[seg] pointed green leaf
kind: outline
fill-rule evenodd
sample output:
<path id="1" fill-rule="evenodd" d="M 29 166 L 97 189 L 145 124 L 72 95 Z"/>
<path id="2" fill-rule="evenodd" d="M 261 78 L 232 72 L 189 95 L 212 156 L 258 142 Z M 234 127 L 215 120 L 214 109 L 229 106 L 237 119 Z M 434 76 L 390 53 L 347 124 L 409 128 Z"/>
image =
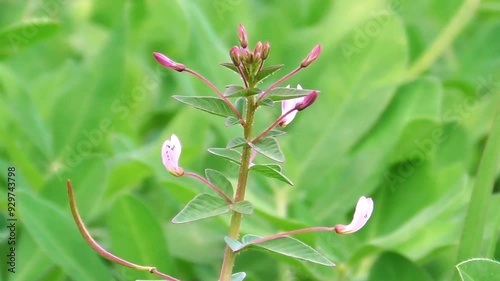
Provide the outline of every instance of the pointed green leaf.
<path id="1" fill-rule="evenodd" d="M 227 94 L 225 92 L 225 96 L 230 97 L 245 97 L 252 96 L 258 94 L 262 92 L 260 89 L 256 88 L 248 89 L 241 87 L 241 89 L 237 90 L 239 88 L 231 88 L 231 90 L 227 91 L 226 90 Z"/>
<path id="2" fill-rule="evenodd" d="M 219 197 L 214 196 L 207 194 L 202 194 L 197 196 L 192 200 L 172 219 L 172 223 L 185 223 L 219 215 L 226 213 L 230 210 L 229 204 L 223 199 Z"/>
<path id="3" fill-rule="evenodd" d="M 254 165 L 249 169 L 255 171 L 267 177 L 276 179 L 286 183 L 292 186 L 293 186 L 293 184 L 290 179 L 289 179 L 283 174 L 282 174 L 280 170 L 276 169 L 276 166 L 281 167 L 278 165 Z"/>
<path id="4" fill-rule="evenodd" d="M 246 276 L 246 273 L 244 272 L 240 272 L 232 274 L 231 279 L 231 281 L 243 281 Z"/>
<path id="5" fill-rule="evenodd" d="M 225 117 L 230 116 L 236 116 L 231 109 L 224 101 L 217 97 L 199 96 L 180 96 L 174 95 L 173 98 L 178 101 L 191 106 L 197 109 L 216 115 Z"/>
<path id="6" fill-rule="evenodd" d="M 294 88 L 277 87 L 270 91 L 268 95 L 265 97 L 270 99 L 273 101 L 279 101 L 292 99 L 301 97 L 305 96 L 311 92 L 313 90 L 306 89 L 302 89 L 302 90 Z"/>
<path id="7" fill-rule="evenodd" d="M 246 112 L 247 103 L 246 98 L 242 97 L 236 100 L 235 105 L 236 109 L 239 111 L 242 116 L 245 116 Z"/>
<path id="8" fill-rule="evenodd" d="M 327 266 L 335 266 L 335 264 L 330 261 L 316 250 L 300 241 L 294 238 L 290 237 L 277 238 L 279 239 L 272 240 L 257 244 L 250 244 L 251 246 L 263 248 L 273 252 L 281 254 L 290 257 L 311 262 L 322 265 Z M 244 242 L 248 241 L 249 242 L 262 237 L 254 235 L 249 234 L 244 236 L 242 240 Z"/>
<path id="9" fill-rule="evenodd" d="M 256 78 L 256 82 L 259 83 L 261 82 L 280 69 L 284 66 L 284 64 L 280 64 L 278 65 L 268 66 L 261 69 L 261 71 L 257 74 Z"/>
<path id="10" fill-rule="evenodd" d="M 229 149 L 234 148 L 240 147 L 245 145 L 248 142 L 242 137 L 236 137 L 229 141 L 229 142 L 226 147 L 227 148 Z"/>
<path id="11" fill-rule="evenodd" d="M 272 137 L 267 137 L 260 140 L 256 143 L 255 144 L 249 143 L 250 146 L 258 152 L 267 157 L 275 161 L 280 162 L 284 162 L 285 158 L 283 153 L 276 139 Z"/>
<path id="12" fill-rule="evenodd" d="M 491 259 L 481 258 L 474 258 L 469 260 L 462 262 L 456 265 L 459 274 L 462 281 L 483 281 L 496 280 L 500 275 L 500 262 Z"/>
<path id="13" fill-rule="evenodd" d="M 223 94 L 225 95 L 223 96 L 230 96 L 240 91 L 245 90 L 245 88 L 241 86 L 237 85 L 228 85 L 225 87 L 226 89 Z"/>
<path id="14" fill-rule="evenodd" d="M 237 164 L 240 164 L 241 158 L 241 153 L 236 150 L 232 149 L 220 148 L 209 148 L 208 151 L 213 154 L 224 158 L 228 160 Z"/>
<path id="15" fill-rule="evenodd" d="M 240 120 L 237 118 L 232 116 L 228 116 L 225 121 L 225 126 L 228 127 L 235 125 L 240 123 Z"/>
<path id="16" fill-rule="evenodd" d="M 240 242 L 231 238 L 232 237 L 226 236 L 225 235 L 224 239 L 226 243 L 231 249 L 234 252 L 240 250 L 244 245 Z"/>
<path id="17" fill-rule="evenodd" d="M 241 201 L 233 204 L 231 207 L 232 210 L 242 214 L 249 215 L 251 215 L 253 212 L 254 207 L 253 206 L 251 202 L 247 201 Z"/>
<path id="18" fill-rule="evenodd" d="M 239 75 L 239 72 L 236 66 L 232 63 L 221 63 L 219 64 L 235 72 Z"/>
<path id="19" fill-rule="evenodd" d="M 269 98 L 265 97 L 267 98 L 265 98 L 258 103 L 259 105 L 264 106 L 273 107 L 274 105 L 274 101 Z"/>
<path id="20" fill-rule="evenodd" d="M 267 135 L 267 137 L 275 137 L 280 136 L 285 134 L 287 133 L 281 130 L 275 129 L 271 130 Z"/>
<path id="21" fill-rule="evenodd" d="M 216 186 L 226 195 L 230 198 L 234 197 L 233 196 L 233 188 L 231 183 L 223 174 L 218 171 L 210 169 L 206 169 L 205 172 L 206 177 L 210 182 Z"/>

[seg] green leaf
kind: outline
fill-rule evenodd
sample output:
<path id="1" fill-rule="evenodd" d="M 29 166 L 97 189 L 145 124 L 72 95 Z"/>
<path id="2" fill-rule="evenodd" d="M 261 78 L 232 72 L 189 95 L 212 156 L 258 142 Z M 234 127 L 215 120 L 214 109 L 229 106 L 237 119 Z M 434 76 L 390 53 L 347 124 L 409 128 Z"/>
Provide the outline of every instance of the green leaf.
<path id="1" fill-rule="evenodd" d="M 220 215 L 226 213 L 230 210 L 229 204 L 223 199 L 219 197 L 214 196 L 207 194 L 202 194 L 197 196 L 192 200 L 172 219 L 172 223 L 185 223 L 202 219 Z"/>
<path id="2" fill-rule="evenodd" d="M 487 281 L 496 280 L 500 275 L 500 262 L 491 259 L 481 258 L 474 258 L 469 260 L 464 261 L 456 265 L 459 274 L 462 281 Z"/>
<path id="3" fill-rule="evenodd" d="M 416 264 L 403 256 L 396 253 L 390 252 L 383 252 L 378 258 L 373 265 L 371 269 L 369 274 L 368 281 L 377 281 L 381 280 L 388 281 L 398 281 L 402 280 L 409 281 L 431 281 L 432 279 L 425 271 Z"/>
<path id="4" fill-rule="evenodd" d="M 241 161 L 241 153 L 236 150 L 232 149 L 220 148 L 209 148 L 208 151 L 213 154 L 224 158 L 239 165 Z"/>
<path id="5" fill-rule="evenodd" d="M 240 123 L 240 120 L 237 118 L 232 116 L 228 116 L 225 121 L 225 126 L 228 127 L 235 125 Z"/>
<path id="6" fill-rule="evenodd" d="M 112 277 L 102 260 L 87 244 L 78 231 L 76 225 L 71 217 L 69 207 L 66 207 L 64 211 L 56 206 L 52 203 L 41 198 L 31 192 L 23 190 L 19 190 L 17 196 L 19 203 L 19 211 L 23 219 L 23 229 L 29 232 L 31 237 L 34 239 L 39 249 L 41 249 L 47 258 L 62 268 L 72 279 L 77 281 L 98 280 L 112 280 Z"/>
<path id="7" fill-rule="evenodd" d="M 243 89 L 235 90 L 239 88 L 233 88 L 226 94 L 224 94 L 228 97 L 245 97 L 252 96 L 258 94 L 262 92 L 260 89 L 256 88 L 247 89 L 242 87 L 241 88 Z"/>
<path id="8" fill-rule="evenodd" d="M 228 236 L 225 236 L 224 239 L 226 243 L 231 249 L 234 252 L 239 250 L 245 246 L 240 242 L 236 240 L 235 240 Z"/>
<path id="9" fill-rule="evenodd" d="M 197 109 L 219 116 L 226 117 L 231 116 L 235 116 L 234 112 L 231 109 L 223 100 L 217 97 L 193 96 L 182 96 L 174 95 L 173 98 L 178 101 L 191 106 Z"/>
<path id="10" fill-rule="evenodd" d="M 240 91 L 245 90 L 245 88 L 241 86 L 237 85 L 227 85 L 226 88 L 225 92 L 223 93 L 225 97 L 230 96 Z"/>
<path id="11" fill-rule="evenodd" d="M 281 130 L 275 129 L 272 130 L 265 136 L 270 137 L 276 137 L 286 134 L 286 132 Z"/>
<path id="12" fill-rule="evenodd" d="M 243 281 L 246 276 L 246 273 L 244 272 L 240 272 L 232 274 L 231 279 L 231 281 Z"/>
<path id="13" fill-rule="evenodd" d="M 232 205 L 231 204 L 231 209 L 239 213 L 247 215 L 251 215 L 253 212 L 254 207 L 253 206 L 251 202 L 247 201 L 239 201 L 241 202 L 237 202 Z"/>
<path id="14" fill-rule="evenodd" d="M 111 245 L 111 252 L 122 258 L 141 265 L 155 265 L 159 270 L 173 274 L 175 269 L 170 255 L 162 225 L 158 217 L 139 199 L 131 195 L 123 195 L 118 198 L 113 205 L 110 210 L 107 217 L 107 223 L 109 231 L 109 238 Z M 124 275 L 131 279 L 146 279 L 150 277 L 150 273 L 127 268 L 122 268 Z"/>
<path id="15" fill-rule="evenodd" d="M 248 143 L 247 142 L 243 137 L 236 137 L 229 141 L 229 142 L 226 147 L 228 149 L 236 148 L 239 147 L 243 146 Z"/>
<path id="16" fill-rule="evenodd" d="M 206 177 L 210 182 L 216 186 L 225 194 L 230 198 L 234 197 L 233 196 L 233 188 L 231 183 L 223 174 L 218 171 L 210 169 L 206 169 L 205 172 Z"/>
<path id="17" fill-rule="evenodd" d="M 59 29 L 60 25 L 58 22 L 48 18 L 32 18 L 24 22 L 20 22 L 0 30 L 0 42 L 4 42 L 0 46 L 0 58 L 12 55 L 18 53 L 21 49 L 29 45 L 49 37 L 56 33 Z"/>
<path id="18" fill-rule="evenodd" d="M 254 165 L 249 169 L 251 170 L 259 173 L 267 177 L 276 179 L 286 183 L 292 186 L 293 186 L 293 184 L 290 179 L 288 179 L 285 175 L 280 172 L 282 171 L 275 166 L 282 168 L 278 165 L 268 165 L 260 164 L 258 165 Z"/>
<path id="19" fill-rule="evenodd" d="M 305 89 L 288 88 L 284 87 L 277 87 L 270 91 L 268 95 L 266 97 L 273 101 L 281 101 L 286 100 L 293 99 L 305 96 L 311 92 L 313 90 Z"/>
<path id="20" fill-rule="evenodd" d="M 273 99 L 272 101 L 271 99 L 266 97 L 257 104 L 264 106 L 273 107 L 274 105 Z"/>
<path id="21" fill-rule="evenodd" d="M 284 66 L 284 64 L 280 64 L 278 65 L 268 66 L 261 69 L 261 71 L 257 74 L 256 78 L 256 82 L 259 83 L 260 83 L 271 75 L 273 74 Z"/>
<path id="22" fill-rule="evenodd" d="M 280 162 L 284 162 L 285 158 L 283 153 L 276 139 L 272 137 L 267 137 L 260 140 L 256 143 L 255 144 L 249 143 L 250 146 L 258 152 L 267 157 L 275 161 Z"/>
<path id="23" fill-rule="evenodd" d="M 239 75 L 239 72 L 236 66 L 232 63 L 221 63 L 219 64 L 235 72 Z"/>
<path id="24" fill-rule="evenodd" d="M 335 264 L 330 261 L 316 250 L 300 241 L 294 238 L 290 237 L 277 238 L 279 239 L 272 240 L 257 244 L 251 244 L 252 247 L 258 247 L 293 258 L 310 262 L 326 266 L 335 266 Z M 243 243 L 246 244 L 252 241 L 261 237 L 254 235 L 248 234 L 250 235 L 245 235 L 242 239 Z"/>

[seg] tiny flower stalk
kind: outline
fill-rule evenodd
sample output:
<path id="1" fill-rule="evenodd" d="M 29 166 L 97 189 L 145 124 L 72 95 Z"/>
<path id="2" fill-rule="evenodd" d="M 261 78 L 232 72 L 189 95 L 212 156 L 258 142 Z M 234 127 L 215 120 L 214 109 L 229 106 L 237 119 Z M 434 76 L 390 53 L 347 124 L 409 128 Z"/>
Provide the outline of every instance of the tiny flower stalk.
<path id="1" fill-rule="evenodd" d="M 92 249 L 104 258 L 112 262 L 120 264 L 127 267 L 135 269 L 141 271 L 146 271 L 170 281 L 180 281 L 180 280 L 168 275 L 158 271 L 156 267 L 148 266 L 144 266 L 135 264 L 116 256 L 111 253 L 107 251 L 94 240 L 84 223 L 80 216 L 77 206 L 72 185 L 70 180 L 67 180 L 67 186 L 68 190 L 69 202 L 74 221 L 75 221 L 80 232 L 84 239 L 89 245 Z"/>
<path id="2" fill-rule="evenodd" d="M 191 74 L 202 81 L 208 86 L 229 106 L 232 111 L 238 118 L 243 125 L 244 120 L 239 112 L 231 102 L 224 96 L 222 92 L 215 87 L 209 80 L 195 71 L 187 68 L 182 64 L 175 62 L 166 56 L 160 53 L 154 52 L 153 55 L 156 60 L 162 65 L 170 69 L 175 70 L 179 72 L 186 72 Z"/>
<path id="3" fill-rule="evenodd" d="M 308 66 L 318 58 L 321 52 L 321 45 L 316 45 L 308 55 L 301 63 L 298 67 L 283 77 L 281 78 L 273 84 L 261 94 L 257 102 L 258 102 L 264 99 L 269 93 L 269 92 L 288 79 L 297 73 L 304 68 Z"/>
<path id="4" fill-rule="evenodd" d="M 290 231 L 281 233 L 274 235 L 261 238 L 252 241 L 247 244 L 250 245 L 254 245 L 281 238 L 286 237 L 297 234 L 311 232 L 315 232 L 326 231 L 330 232 L 333 231 L 339 234 L 350 234 L 360 230 L 368 221 L 373 211 L 373 199 L 362 196 L 358 201 L 353 218 L 353 219 L 349 225 L 342 225 L 340 224 L 333 227 L 314 227 Z"/>
<path id="5" fill-rule="evenodd" d="M 282 115 L 266 129 L 264 131 L 251 141 L 251 143 L 255 143 L 263 138 L 273 129 L 278 125 L 284 127 L 290 123 L 295 117 L 297 112 L 303 110 L 308 107 L 314 103 L 318 96 L 318 91 L 311 91 L 308 95 L 299 98 L 287 100 L 282 101 Z M 299 84 L 296 89 L 303 89 Z"/>

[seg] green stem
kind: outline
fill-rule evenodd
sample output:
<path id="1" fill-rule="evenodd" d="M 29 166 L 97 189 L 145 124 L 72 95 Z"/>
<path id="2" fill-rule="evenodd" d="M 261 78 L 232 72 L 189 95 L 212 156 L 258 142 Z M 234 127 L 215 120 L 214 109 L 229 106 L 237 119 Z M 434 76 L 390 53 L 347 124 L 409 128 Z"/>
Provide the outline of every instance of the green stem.
<path id="1" fill-rule="evenodd" d="M 104 258 L 112 262 L 120 264 L 127 267 L 142 271 L 146 271 L 170 281 L 180 281 L 180 280 L 168 275 L 158 271 L 156 267 L 148 266 L 144 266 L 135 264 L 116 256 L 107 251 L 94 240 L 84 223 L 80 216 L 76 202 L 72 185 L 70 180 L 67 180 L 68 193 L 70 206 L 73 217 L 81 234 L 86 242 L 88 243 L 91 248 Z"/>
<path id="2" fill-rule="evenodd" d="M 470 258 L 482 256 L 481 248 L 487 219 L 487 213 L 491 197 L 496 174 L 500 164 L 500 109 L 498 109 L 492 125 L 492 129 L 479 164 L 479 168 L 469 204 L 461 237 L 457 257 L 457 263 Z"/>
<path id="3" fill-rule="evenodd" d="M 473 18 L 480 4 L 480 0 L 465 0 L 460 8 L 447 25 L 423 55 L 422 54 L 409 69 L 406 74 L 406 80 L 411 80 L 419 76 L 431 66 L 453 42 L 464 28 Z"/>
<path id="4" fill-rule="evenodd" d="M 246 191 L 247 181 L 252 148 L 247 143 L 242 150 L 242 158 L 239 173 L 237 188 L 234 200 L 232 200 L 236 203 L 244 200 Z M 226 245 L 224 256 L 220 277 L 219 281 L 230 281 L 235 260 L 237 253 L 235 253 Z M 246 114 L 246 119 L 244 127 L 244 136 L 246 140 L 250 140 L 252 136 L 254 118 L 256 107 L 255 98 L 252 96 L 247 98 L 248 106 Z M 239 235 L 242 218 L 242 214 L 234 211 L 233 210 L 230 223 L 228 236 L 236 240 Z"/>

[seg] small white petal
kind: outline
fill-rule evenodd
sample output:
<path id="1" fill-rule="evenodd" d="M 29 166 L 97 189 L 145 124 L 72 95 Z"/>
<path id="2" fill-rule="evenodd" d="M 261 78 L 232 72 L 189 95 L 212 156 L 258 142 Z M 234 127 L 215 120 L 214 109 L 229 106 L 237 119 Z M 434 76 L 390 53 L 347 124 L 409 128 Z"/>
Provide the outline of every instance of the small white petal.
<path id="1" fill-rule="evenodd" d="M 166 169 L 171 173 L 177 176 L 183 175 L 183 170 L 179 167 L 178 163 L 181 152 L 181 146 L 180 142 L 178 138 L 175 134 L 172 134 L 171 138 L 165 141 L 162 146 L 162 161 Z"/>
<path id="2" fill-rule="evenodd" d="M 337 225 L 335 228 L 338 234 L 347 234 L 355 232 L 362 228 L 366 223 L 369 219 L 373 211 L 374 204 L 372 199 L 362 196 L 358 201 L 353 218 L 353 219 L 349 225 Z"/>

